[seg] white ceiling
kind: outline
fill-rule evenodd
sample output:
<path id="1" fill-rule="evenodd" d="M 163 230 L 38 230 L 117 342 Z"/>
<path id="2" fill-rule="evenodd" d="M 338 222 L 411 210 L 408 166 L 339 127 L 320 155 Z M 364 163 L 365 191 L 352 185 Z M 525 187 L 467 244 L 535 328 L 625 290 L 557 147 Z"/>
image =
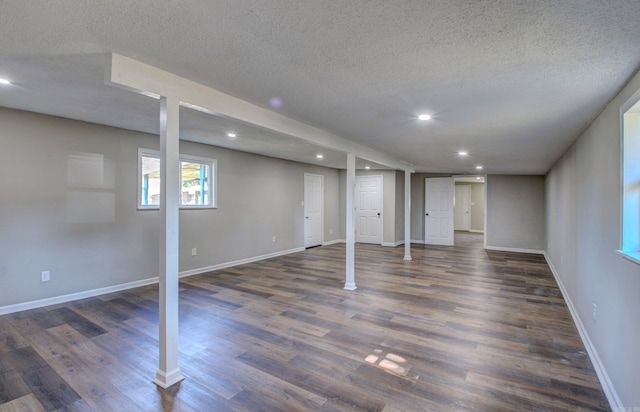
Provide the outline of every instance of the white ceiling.
<path id="1" fill-rule="evenodd" d="M 53 0 L 46 1 L 2 0 L 0 11 L 0 75 L 16 82 L 14 86 L 0 88 L 0 105 L 153 133 L 158 133 L 158 101 L 104 85 L 109 52 L 125 55 L 267 108 L 272 97 L 282 98 L 283 106 L 272 110 L 342 137 L 382 151 L 414 165 L 419 172 L 474 173 L 476 164 L 484 164 L 486 173 L 544 174 L 637 70 L 640 65 L 640 1 L 588 0 L 570 1 L 390 1 L 264 0 L 175 1 L 141 0 L 122 2 Z M 289 159 L 344 168 L 345 154 L 327 151 L 323 163 L 314 157 L 319 150 L 305 142 L 240 123 L 183 109 L 180 132 L 183 138 Z M 235 141 L 224 138 L 228 128 L 242 131 Z M 430 122 L 416 121 L 416 114 L 426 112 L 434 116 Z M 466 159 L 456 156 L 458 149 L 470 152 Z"/>

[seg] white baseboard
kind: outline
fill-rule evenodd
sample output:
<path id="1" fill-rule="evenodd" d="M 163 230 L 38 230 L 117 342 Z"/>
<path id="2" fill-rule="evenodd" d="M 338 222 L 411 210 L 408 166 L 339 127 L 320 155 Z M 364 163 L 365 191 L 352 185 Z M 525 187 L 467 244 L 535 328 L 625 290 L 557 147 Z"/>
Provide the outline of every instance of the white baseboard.
<path id="1" fill-rule="evenodd" d="M 615 389 L 605 368 L 595 348 L 567 291 L 558 273 L 546 252 L 543 252 L 545 259 L 559 287 L 585 347 L 601 384 L 606 397 L 613 411 L 624 411 L 625 408 Z"/>
<path id="2" fill-rule="evenodd" d="M 484 230 L 469 230 L 469 232 L 474 233 L 484 233 Z"/>
<path id="3" fill-rule="evenodd" d="M 381 246 L 388 247 L 396 247 L 404 244 L 404 240 L 400 240 L 402 241 L 390 242 L 383 242 L 382 241 Z"/>
<path id="4" fill-rule="evenodd" d="M 339 243 L 346 243 L 346 240 L 342 239 L 334 239 L 336 240 L 327 241 L 322 243 L 322 246 L 327 246 Z"/>
<path id="5" fill-rule="evenodd" d="M 545 252 L 542 250 L 529 249 L 515 248 L 502 247 L 492 246 L 486 246 L 485 248 L 486 250 L 501 251 L 509 252 L 522 253 L 537 254 L 544 255 Z"/>
<path id="6" fill-rule="evenodd" d="M 106 287 L 85 291 L 59 296 L 0 307 L 0 315 L 38 308 L 97 296 L 120 291 L 157 283 L 159 282 L 158 276 L 150 278 Z M 205 273 L 212 271 L 280 256 L 298 252 L 306 250 L 304 248 L 293 248 L 295 249 L 286 250 L 258 256 L 233 261 L 196 269 L 185 271 L 179 273 L 179 278 Z"/>
<path id="7" fill-rule="evenodd" d="M 80 292 L 49 298 L 0 307 L 0 315 L 38 308 L 46 306 L 69 302 L 71 301 L 93 297 L 106 294 L 144 286 L 156 283 L 159 281 L 158 276 L 146 279 L 125 283 L 117 285 Z"/>
<path id="8" fill-rule="evenodd" d="M 302 247 L 272 253 L 248 258 L 232 261 L 210 266 L 190 270 L 186 271 L 180 272 L 179 277 L 181 278 L 200 274 L 231 267 L 254 262 L 271 258 L 298 252 L 304 251 L 306 249 Z"/>
<path id="9" fill-rule="evenodd" d="M 425 244 L 425 241 L 421 239 L 411 239 L 411 243 L 420 244 Z"/>

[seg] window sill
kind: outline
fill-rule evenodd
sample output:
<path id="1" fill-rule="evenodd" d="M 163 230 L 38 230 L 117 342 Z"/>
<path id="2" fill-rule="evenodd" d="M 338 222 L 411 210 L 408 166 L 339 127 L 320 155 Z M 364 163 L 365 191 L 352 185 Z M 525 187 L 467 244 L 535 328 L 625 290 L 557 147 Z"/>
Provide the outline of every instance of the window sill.
<path id="1" fill-rule="evenodd" d="M 179 210 L 214 210 L 218 208 L 215 206 L 181 206 L 180 205 Z M 158 207 L 140 207 L 140 206 L 136 209 L 139 211 L 158 211 L 161 209 Z"/>
<path id="2" fill-rule="evenodd" d="M 630 261 L 638 265 L 640 265 L 640 251 L 628 251 L 616 250 L 616 253 L 625 259 Z"/>

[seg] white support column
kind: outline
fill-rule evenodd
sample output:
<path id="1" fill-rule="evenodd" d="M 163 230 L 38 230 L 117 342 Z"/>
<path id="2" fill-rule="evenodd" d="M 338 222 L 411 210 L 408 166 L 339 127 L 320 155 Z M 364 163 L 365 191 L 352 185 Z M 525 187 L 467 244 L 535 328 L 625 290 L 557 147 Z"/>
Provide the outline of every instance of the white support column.
<path id="1" fill-rule="evenodd" d="M 161 184 L 160 207 L 161 222 L 160 241 L 159 303 L 159 368 L 153 382 L 164 389 L 184 379 L 178 364 L 178 339 L 179 285 L 178 277 L 179 269 L 179 121 L 179 99 L 172 97 L 163 97 L 161 101 L 160 122 L 160 166 Z"/>
<path id="2" fill-rule="evenodd" d="M 404 171 L 405 175 L 405 194 L 404 215 L 405 225 L 405 251 L 404 260 L 408 261 L 412 260 L 410 249 L 411 249 L 411 171 L 407 169 Z"/>
<path id="3" fill-rule="evenodd" d="M 344 289 L 349 290 L 356 290 L 355 277 L 355 236 L 354 213 L 354 198 L 355 176 L 355 155 L 349 153 L 347 156 L 346 192 L 346 281 Z"/>

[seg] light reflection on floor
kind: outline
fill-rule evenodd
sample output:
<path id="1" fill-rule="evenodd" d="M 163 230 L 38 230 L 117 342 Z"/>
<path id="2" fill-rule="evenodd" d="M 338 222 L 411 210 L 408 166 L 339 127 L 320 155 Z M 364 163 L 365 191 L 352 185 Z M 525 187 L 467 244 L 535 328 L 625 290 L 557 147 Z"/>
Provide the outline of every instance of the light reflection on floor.
<path id="1" fill-rule="evenodd" d="M 380 349 L 374 349 L 372 353 L 365 358 L 365 362 L 378 367 L 388 373 L 402 377 L 407 377 L 409 371 L 411 366 L 410 366 L 405 358 L 391 352 L 386 352 Z M 413 377 L 409 376 L 409 378 L 418 379 L 418 376 Z"/>

